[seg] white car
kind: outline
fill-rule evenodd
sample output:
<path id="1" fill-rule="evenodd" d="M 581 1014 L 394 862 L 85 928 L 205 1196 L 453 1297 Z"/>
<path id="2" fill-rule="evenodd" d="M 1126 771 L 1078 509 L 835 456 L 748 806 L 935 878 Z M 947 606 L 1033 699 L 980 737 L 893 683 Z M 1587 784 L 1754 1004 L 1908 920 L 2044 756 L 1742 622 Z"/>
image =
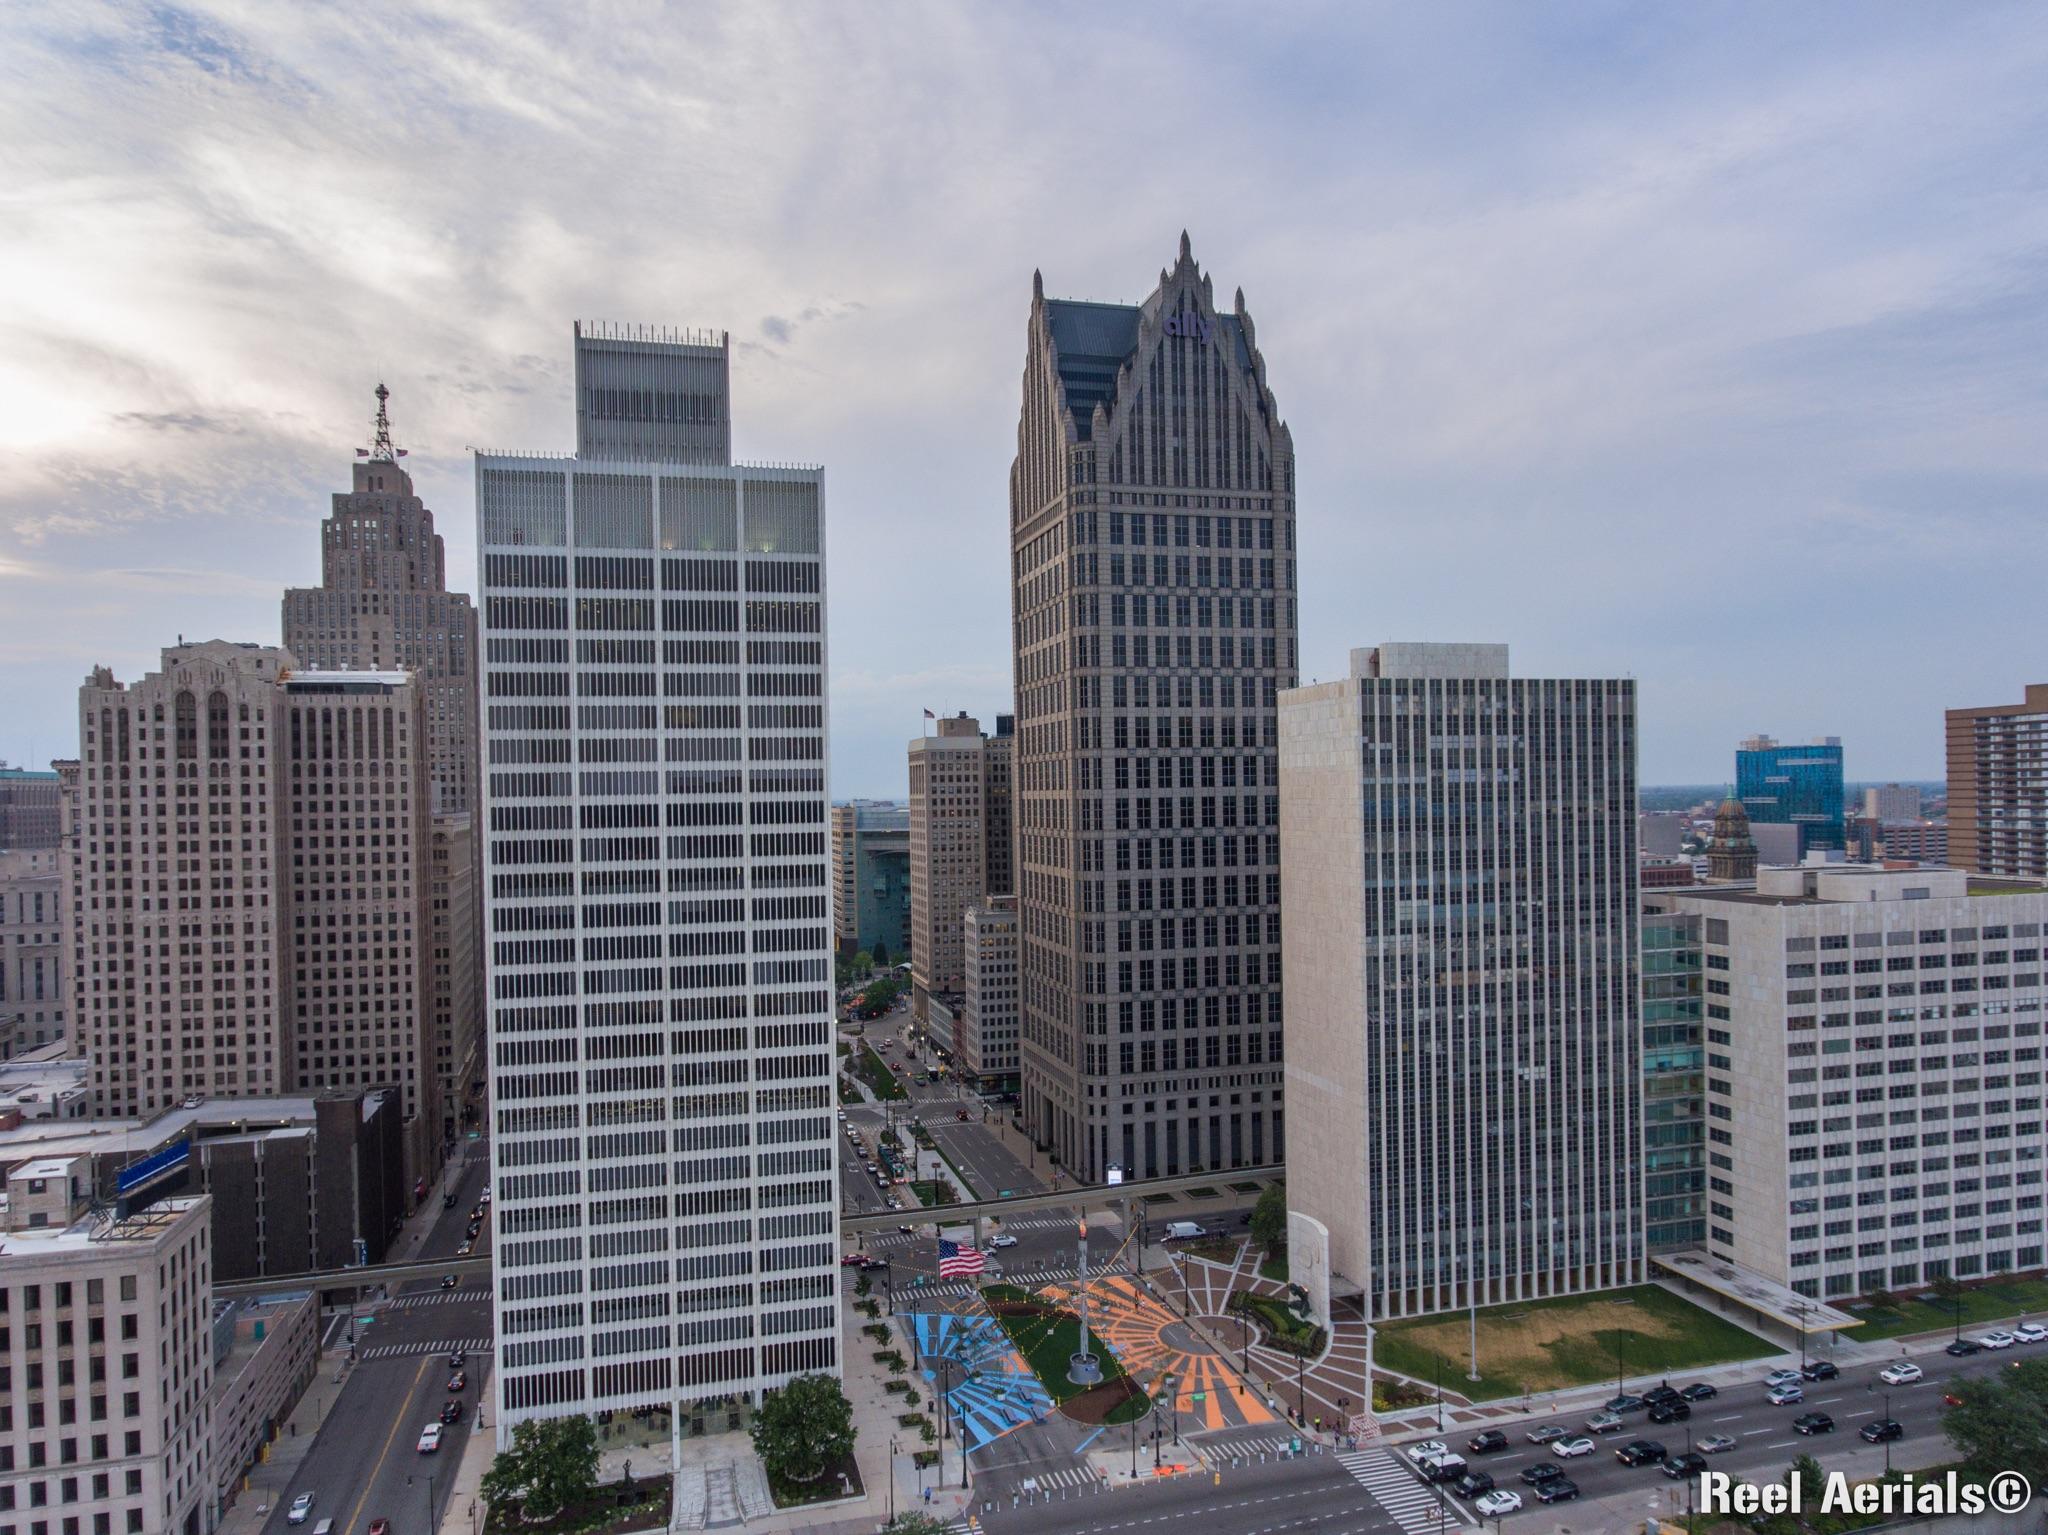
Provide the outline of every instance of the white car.
<path id="1" fill-rule="evenodd" d="M 1010 1247 L 1017 1244 L 1018 1239 L 1008 1234 L 998 1234 L 989 1239 L 987 1246 L 998 1249 Z"/>
<path id="2" fill-rule="evenodd" d="M 1518 1511 L 1523 1507 L 1523 1500 L 1519 1493 L 1506 1489 L 1498 1489 L 1482 1495 L 1476 1502 L 1475 1507 L 1483 1517 L 1497 1517 Z"/>
<path id="3" fill-rule="evenodd" d="M 1447 1453 L 1448 1447 L 1444 1442 L 1436 1440 L 1427 1440 L 1408 1447 L 1405 1452 L 1410 1461 L 1419 1464 L 1436 1456 Z"/>
<path id="4" fill-rule="evenodd" d="M 298 1495 L 291 1504 L 287 1513 L 286 1522 L 292 1525 L 304 1524 L 308 1518 L 315 1499 L 315 1494 L 309 1490 Z"/>
<path id="5" fill-rule="evenodd" d="M 1880 1378 L 1888 1384 L 1896 1386 L 1917 1382 L 1924 1378 L 1924 1372 L 1921 1367 L 1914 1363 L 1902 1361 L 1886 1368 L 1880 1372 Z"/>
<path id="6" fill-rule="evenodd" d="M 2013 1334 L 2000 1330 L 1993 1330 L 1977 1337 L 1975 1341 L 1983 1348 L 1991 1350 L 2001 1350 L 2012 1347 L 2017 1340 Z"/>
<path id="7" fill-rule="evenodd" d="M 2018 1342 L 2030 1344 L 2048 1340 L 2048 1328 L 2036 1323 L 2020 1323 L 2013 1330 L 2013 1335 Z"/>
<path id="8" fill-rule="evenodd" d="M 1592 1455 L 1596 1450 L 1597 1446 L 1591 1438 L 1580 1436 L 1557 1441 L 1550 1448 L 1550 1453 L 1561 1458 L 1573 1458 Z"/>
<path id="9" fill-rule="evenodd" d="M 428 1425 L 422 1430 L 417 1443 L 417 1451 L 422 1454 L 437 1453 L 440 1446 L 442 1434 L 442 1424 L 435 1422 Z"/>

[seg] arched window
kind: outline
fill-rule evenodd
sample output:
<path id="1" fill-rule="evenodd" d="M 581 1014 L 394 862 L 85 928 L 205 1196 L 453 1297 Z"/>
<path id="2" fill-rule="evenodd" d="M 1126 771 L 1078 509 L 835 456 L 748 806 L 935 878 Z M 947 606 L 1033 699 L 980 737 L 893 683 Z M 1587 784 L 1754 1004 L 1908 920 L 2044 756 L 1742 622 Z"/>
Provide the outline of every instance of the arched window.
<path id="1" fill-rule="evenodd" d="M 175 700 L 175 758 L 180 761 L 197 759 L 198 751 L 198 731 L 196 697 L 190 690 L 179 690 Z"/>

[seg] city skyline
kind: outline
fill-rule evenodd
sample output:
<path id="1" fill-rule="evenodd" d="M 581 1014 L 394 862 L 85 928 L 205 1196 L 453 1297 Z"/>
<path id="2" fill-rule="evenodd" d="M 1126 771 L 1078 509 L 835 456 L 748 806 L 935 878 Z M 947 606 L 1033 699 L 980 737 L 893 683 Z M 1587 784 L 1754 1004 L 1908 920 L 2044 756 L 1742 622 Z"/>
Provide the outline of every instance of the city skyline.
<path id="1" fill-rule="evenodd" d="M 1018 16 L 809 26 L 772 10 L 624 55 L 544 21 L 219 14 L 199 7 L 136 17 L 84 9 L 11 20 L 21 85 L 0 113 L 30 166 L 10 248 L 17 304 L 0 362 L 0 435 L 17 467 L 0 502 L 0 584 L 12 611 L 0 757 L 38 767 L 70 751 L 70 698 L 95 661 L 138 675 L 170 634 L 277 643 L 277 592 L 318 579 L 309 533 L 328 505 L 335 455 L 367 440 L 368 390 L 387 382 L 396 430 L 459 573 L 475 566 L 467 444 L 566 444 L 560 325 L 581 313 L 734 326 L 740 457 L 815 456 L 834 466 L 836 619 L 834 796 L 901 795 L 901 748 L 927 708 L 992 716 L 1009 706 L 1001 555 L 1021 282 L 1040 264 L 1051 292 L 1133 303 L 1178 231 L 1260 300 L 1261 343 L 1289 359 L 1288 418 L 1315 477 L 1305 489 L 1301 678 L 1337 676 L 1361 611 L 1381 634 L 1469 633 L 1512 644 L 1535 671 L 1638 679 L 1646 784 L 1724 780 L 1743 734 L 1841 734 L 1852 780 L 1937 777 L 1944 708 L 1971 697 L 2017 697 L 2036 668 L 1999 639 L 2042 549 L 2029 325 L 2039 315 L 2038 210 L 2021 183 L 2037 34 L 2017 11 L 1887 15 L 1846 37 L 1819 18 L 1754 9 L 1740 25 L 1660 15 L 1600 47 L 1604 7 L 1477 19 L 1304 13 L 1240 26 L 1222 51 L 1131 17 L 1072 15 L 1057 58 Z M 1245 133 L 1205 151 L 1203 172 L 1093 188 L 1059 175 L 1107 131 L 1082 101 L 1117 99 L 1120 154 L 1165 163 L 1210 111 L 1176 84 L 1201 68 L 1244 105 Z M 1885 595 L 1903 567 L 1942 623 L 1902 626 Z M 773 92 L 738 92 L 736 58 L 767 49 L 782 62 Z M 590 176 L 591 156 L 629 159 L 644 185 Z M 661 165 L 638 157 L 651 129 L 670 146 Z"/>

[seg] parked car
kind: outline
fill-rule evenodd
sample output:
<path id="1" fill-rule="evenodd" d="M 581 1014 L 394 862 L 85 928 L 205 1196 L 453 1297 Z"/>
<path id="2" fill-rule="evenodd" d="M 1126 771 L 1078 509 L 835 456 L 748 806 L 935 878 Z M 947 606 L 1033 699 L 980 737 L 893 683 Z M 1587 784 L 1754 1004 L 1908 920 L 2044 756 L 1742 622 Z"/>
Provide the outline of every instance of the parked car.
<path id="1" fill-rule="evenodd" d="M 1527 1467 L 1520 1474 L 1520 1479 L 1528 1486 L 1535 1487 L 1547 1481 L 1564 1477 L 1564 1468 L 1551 1461 L 1538 1461 Z"/>
<path id="2" fill-rule="evenodd" d="M 1662 1466 L 1664 1474 L 1674 1480 L 1681 1480 L 1707 1469 L 1707 1460 L 1703 1454 L 1695 1450 L 1667 1459 Z"/>
<path id="3" fill-rule="evenodd" d="M 1468 1439 L 1467 1450 L 1472 1453 L 1492 1453 L 1507 1448 L 1508 1442 L 1506 1434 L 1499 1429 L 1488 1429 Z"/>
<path id="4" fill-rule="evenodd" d="M 1945 1347 L 1944 1353 L 1957 1357 L 1967 1357 L 1982 1351 L 1982 1345 L 1971 1339 L 1957 1338 Z"/>
<path id="5" fill-rule="evenodd" d="M 1695 1441 L 1695 1450 L 1710 1455 L 1722 1453 L 1734 1449 L 1738 1442 L 1734 1436 L 1723 1434 L 1715 1434 Z"/>
<path id="6" fill-rule="evenodd" d="M 1563 1458 L 1576 1458 L 1593 1454 L 1597 1447 L 1596 1443 L 1591 1437 L 1577 1436 L 1559 1441 L 1551 1447 L 1551 1453 Z"/>
<path id="7" fill-rule="evenodd" d="M 1549 1424 L 1530 1430 L 1525 1437 L 1529 1443 L 1542 1445 L 1566 1437 L 1570 1431 L 1561 1425 Z"/>
<path id="8" fill-rule="evenodd" d="M 439 1422 L 429 1423 L 422 1431 L 417 1442 L 417 1449 L 419 1454 L 433 1454 L 439 1451 L 443 1429 Z"/>
<path id="9" fill-rule="evenodd" d="M 1895 1418 L 1883 1418 L 1864 1425 L 1859 1431 L 1860 1437 L 1866 1441 L 1874 1444 L 1898 1439 L 1903 1436 L 1903 1425 Z"/>
<path id="10" fill-rule="evenodd" d="M 1639 1438 L 1621 1447 L 1615 1452 L 1616 1458 L 1622 1465 L 1635 1466 L 1661 1463 L 1666 1457 L 1665 1447 L 1660 1442 Z"/>
<path id="11" fill-rule="evenodd" d="M 289 1507 L 286 1518 L 287 1523 L 293 1525 L 305 1523 L 315 1502 L 315 1493 L 310 1490 L 298 1494 Z"/>
<path id="12" fill-rule="evenodd" d="M 2048 1340 L 2048 1328 L 2038 1323 L 2027 1322 L 2016 1325 L 2012 1330 L 2013 1335 L 2019 1343 L 2031 1344 Z"/>
<path id="13" fill-rule="evenodd" d="M 1801 1403 L 1804 1399 L 1802 1388 L 1796 1384 L 1776 1387 L 1767 1392 L 1767 1399 L 1772 1405 L 1781 1406 Z"/>
<path id="14" fill-rule="evenodd" d="M 1688 1401 L 1695 1403 L 1713 1399 L 1718 1396 L 1718 1389 L 1713 1385 L 1703 1382 L 1697 1382 L 1683 1388 L 1679 1394 Z"/>
<path id="15" fill-rule="evenodd" d="M 1803 1435 L 1814 1435 L 1832 1432 L 1835 1426 L 1832 1416 L 1815 1410 L 1801 1415 L 1793 1421 L 1794 1430 Z"/>
<path id="16" fill-rule="evenodd" d="M 1902 1385 L 1918 1382 L 1924 1378 L 1924 1372 L 1920 1366 L 1908 1361 L 1901 1361 L 1886 1368 L 1880 1372 L 1880 1379 L 1891 1385 Z"/>
<path id="17" fill-rule="evenodd" d="M 2001 1350 L 2013 1347 L 2016 1341 L 2014 1334 L 2001 1330 L 1994 1330 L 1978 1336 L 1975 1340 L 1982 1348 L 1990 1350 Z"/>
<path id="18" fill-rule="evenodd" d="M 1806 1363 L 1801 1372 L 1802 1378 L 1809 1382 L 1819 1382 L 1837 1378 L 1840 1372 L 1837 1366 L 1830 1361 L 1824 1360 L 1813 1360 Z"/>
<path id="19" fill-rule="evenodd" d="M 1520 1494 L 1508 1489 L 1501 1489 L 1486 1494 L 1478 1499 L 1475 1505 L 1478 1512 L 1485 1517 L 1499 1518 L 1507 1514 L 1519 1511 L 1524 1504 Z"/>
<path id="20" fill-rule="evenodd" d="M 1577 1484 L 1567 1477 L 1561 1476 L 1545 1481 L 1534 1490 L 1538 1500 L 1546 1505 L 1578 1498 L 1580 1494 Z"/>
<path id="21" fill-rule="evenodd" d="M 1665 1424 L 1689 1419 L 1693 1412 L 1690 1404 L 1681 1399 L 1675 1399 L 1652 1404 L 1648 1415 L 1649 1421 L 1656 1424 Z"/>
<path id="22" fill-rule="evenodd" d="M 1765 1378 L 1764 1384 L 1769 1387 L 1797 1384 L 1803 1379 L 1802 1375 L 1796 1370 L 1782 1368 L 1771 1372 Z"/>
<path id="23" fill-rule="evenodd" d="M 1475 1469 L 1467 1469 L 1456 1477 L 1451 1484 L 1454 1491 L 1462 1497 L 1475 1498 L 1493 1491 L 1495 1486 L 1494 1478 L 1488 1473 Z"/>
<path id="24" fill-rule="evenodd" d="M 1612 1413 L 1624 1414 L 1640 1410 L 1647 1405 L 1644 1397 L 1624 1393 L 1608 1400 L 1604 1405 L 1605 1410 Z"/>
<path id="25" fill-rule="evenodd" d="M 1593 1434 L 1606 1434 L 1621 1431 L 1625 1426 L 1624 1420 L 1617 1414 L 1603 1411 L 1586 1420 L 1584 1427 Z"/>

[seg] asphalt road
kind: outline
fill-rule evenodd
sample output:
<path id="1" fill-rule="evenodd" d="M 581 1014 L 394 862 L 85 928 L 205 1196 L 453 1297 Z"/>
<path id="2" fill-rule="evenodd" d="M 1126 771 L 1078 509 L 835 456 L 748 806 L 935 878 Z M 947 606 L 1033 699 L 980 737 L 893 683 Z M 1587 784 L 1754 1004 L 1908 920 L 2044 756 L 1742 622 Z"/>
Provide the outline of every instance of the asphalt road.
<path id="1" fill-rule="evenodd" d="M 264 1527 L 265 1535 L 287 1535 L 286 1511 L 292 1498 L 309 1489 L 317 1494 L 310 1522 L 295 1529 L 302 1535 L 324 1516 L 336 1519 L 336 1535 L 364 1535 L 374 1518 L 389 1517 L 395 1535 L 417 1535 L 435 1528 L 483 1396 L 491 1327 L 489 1291 L 475 1286 L 444 1293 L 433 1280 L 406 1286 L 356 1334 L 358 1358 L 314 1445 Z M 483 1189 L 487 1173 L 487 1142 L 470 1142 L 464 1147 L 483 1151 L 460 1175 L 456 1207 L 440 1212 L 420 1252 L 427 1257 L 452 1256 L 464 1239 L 468 1217 Z M 462 1415 L 443 1429 L 442 1447 L 436 1455 L 421 1455 L 415 1447 L 421 1428 L 438 1419 L 449 1394 L 447 1352 L 460 1342 L 469 1354 Z M 373 1314 L 359 1305 L 357 1317 Z"/>

